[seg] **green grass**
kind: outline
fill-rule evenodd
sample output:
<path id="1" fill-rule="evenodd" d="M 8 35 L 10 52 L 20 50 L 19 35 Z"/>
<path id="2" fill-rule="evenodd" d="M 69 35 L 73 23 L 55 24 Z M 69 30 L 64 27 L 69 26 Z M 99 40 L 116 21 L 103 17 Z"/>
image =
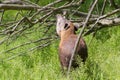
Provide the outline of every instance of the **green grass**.
<path id="1" fill-rule="evenodd" d="M 17 49 L 8 53 L 4 53 L 0 54 L 0 76 L 0 80 L 70 80 L 68 79 L 77 80 L 120 80 L 120 26 L 115 26 L 115 27 L 103 29 L 97 32 L 96 36 L 95 36 L 90 44 L 89 43 L 91 39 L 92 35 L 91 35 L 84 37 L 88 46 L 88 58 L 85 64 L 78 68 L 70 72 L 70 78 L 67 78 L 61 71 L 60 64 L 58 56 L 58 50 L 59 40 L 56 40 L 54 43 L 47 47 L 43 49 L 38 49 L 34 51 L 24 53 L 24 55 L 22 56 L 17 57 L 11 60 L 7 60 L 10 57 L 19 53 L 25 51 L 34 46 L 42 44 L 42 42 L 40 43 L 36 43 L 27 45 Z M 43 30 L 40 25 L 36 25 L 27 32 L 32 32 L 31 34 L 27 34 L 27 38 L 24 36 L 21 37 L 16 40 L 13 39 L 11 44 L 8 42 L 1 45 L 0 46 L 0 52 L 1 52 L 14 47 L 21 44 L 31 40 L 36 40 L 44 36 L 43 31 Z M 10 11 L 9 16 L 7 12 L 5 13 L 4 20 L 15 20 L 13 19 L 15 18 L 11 19 L 11 16 L 15 16 L 15 11 Z M 39 5 L 43 6 L 55 0 L 41 0 L 40 2 L 39 0 Z M 51 36 L 50 33 L 55 31 L 55 27 L 52 27 L 50 31 L 45 36 Z M 86 11 L 89 9 L 87 8 L 81 8 L 82 11 Z M 2 37 L 4 36 L 0 36 L 0 40 L 4 39 Z M 40 27 L 36 30 L 34 30 L 35 27 Z M 83 4 L 83 6 L 88 7 L 88 5 L 84 4 L 86 5 Z M 87 4 L 90 4 L 90 2 L 87 2 Z M 2 60 L 6 60 L 6 61 L 1 61 Z M 118 0 L 117 0 L 118 2 L 120 1 Z M 33 1 L 35 0 L 30 0 Z M 24 15 L 25 11 L 23 14 Z"/>
<path id="2" fill-rule="evenodd" d="M 120 27 L 115 27 L 113 28 L 109 28 L 102 30 L 99 31 L 88 46 L 89 55 L 85 65 L 83 65 L 79 68 L 75 70 L 73 70 L 70 74 L 70 78 L 72 78 L 74 80 L 120 80 L 120 63 L 119 65 L 120 59 L 120 31 Z M 47 47 L 43 49 L 39 50 L 40 49 L 30 52 L 27 53 L 23 56 L 16 57 L 15 59 L 14 59 L 2 62 L 0 62 L 0 80 L 68 80 L 62 73 L 60 67 L 60 65 L 58 57 L 58 48 L 59 40 L 56 40 L 54 43 Z M 29 48 L 31 46 L 35 46 L 35 44 L 32 44 L 13 51 L 15 53 L 6 53 L 0 54 L 0 58 L 3 59 L 5 59 L 9 57 L 10 56 L 25 50 Z M 1 51 L 2 51 L 19 44 L 24 42 L 27 40 L 23 37 L 20 38 L 20 39 L 8 46 L 6 45 L 5 44 L 0 46 Z M 85 37 L 86 43 L 88 44 L 91 38 L 91 35 Z M 29 38 L 33 39 L 36 37 L 31 37 Z"/>

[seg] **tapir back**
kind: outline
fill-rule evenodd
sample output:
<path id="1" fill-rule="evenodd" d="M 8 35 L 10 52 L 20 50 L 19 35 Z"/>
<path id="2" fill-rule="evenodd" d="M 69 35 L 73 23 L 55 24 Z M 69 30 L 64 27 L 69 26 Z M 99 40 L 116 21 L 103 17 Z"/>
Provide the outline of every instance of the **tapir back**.
<path id="1" fill-rule="evenodd" d="M 69 37 L 63 40 L 65 41 L 60 41 L 59 50 L 59 54 L 62 67 L 63 66 L 67 68 L 69 64 L 70 59 L 73 52 L 73 50 L 75 46 L 75 44 L 77 40 L 77 36 L 75 35 L 69 35 L 71 36 L 67 36 Z M 88 55 L 87 52 L 87 47 L 85 42 L 81 37 L 80 42 L 77 49 L 75 56 L 79 56 L 84 63 Z M 75 57 L 72 64 L 72 68 L 73 66 L 74 68 L 79 66 L 78 62 L 77 64 L 77 60 Z"/>

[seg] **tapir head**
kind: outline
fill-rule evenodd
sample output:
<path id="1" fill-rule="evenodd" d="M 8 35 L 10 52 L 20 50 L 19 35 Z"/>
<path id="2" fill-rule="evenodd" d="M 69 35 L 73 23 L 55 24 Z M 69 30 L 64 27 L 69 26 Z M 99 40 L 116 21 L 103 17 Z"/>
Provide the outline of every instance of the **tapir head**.
<path id="1" fill-rule="evenodd" d="M 66 19 L 64 19 L 66 18 L 59 14 L 56 15 L 57 19 L 56 30 L 58 35 L 61 36 L 61 33 L 65 32 L 69 32 L 67 31 L 75 33 L 74 32 L 79 28 L 75 26 L 74 25 L 74 24 L 68 20 Z"/>

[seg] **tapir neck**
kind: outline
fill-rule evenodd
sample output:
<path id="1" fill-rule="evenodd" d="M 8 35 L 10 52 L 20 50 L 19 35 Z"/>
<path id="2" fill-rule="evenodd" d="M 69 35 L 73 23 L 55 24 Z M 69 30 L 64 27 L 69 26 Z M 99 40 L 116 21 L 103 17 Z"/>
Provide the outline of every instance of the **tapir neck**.
<path id="1" fill-rule="evenodd" d="M 71 35 L 75 35 L 75 31 L 72 29 L 70 29 L 66 31 L 62 31 L 61 34 L 61 40 L 65 40 L 71 36 Z"/>

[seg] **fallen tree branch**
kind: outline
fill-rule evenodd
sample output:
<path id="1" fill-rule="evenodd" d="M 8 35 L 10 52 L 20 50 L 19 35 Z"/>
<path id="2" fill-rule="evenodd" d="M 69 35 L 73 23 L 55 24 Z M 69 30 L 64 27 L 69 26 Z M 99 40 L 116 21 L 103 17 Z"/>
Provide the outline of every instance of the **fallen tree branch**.
<path id="1" fill-rule="evenodd" d="M 101 29 L 109 27 L 120 26 L 120 18 L 116 18 L 111 20 L 103 19 L 98 22 L 98 26 L 97 26 L 85 33 L 84 32 L 84 36 L 88 35 L 96 31 L 97 29 L 97 31 Z"/>
<path id="2" fill-rule="evenodd" d="M 120 12 L 120 8 L 115 10 L 111 12 L 109 12 L 109 13 L 99 17 L 100 18 L 96 18 L 98 19 L 94 21 L 96 21 L 94 25 L 86 32 L 85 31 L 84 35 L 90 34 L 88 33 L 92 33 L 90 32 L 94 30 L 92 30 L 94 27 L 99 21 L 100 20 L 112 15 L 118 12 Z M 101 22 L 100 24 L 102 24 Z M 113 21 L 113 23 L 114 23 L 114 22 Z"/>
<path id="3" fill-rule="evenodd" d="M 9 10 L 36 10 L 41 8 L 41 7 L 30 5 L 24 5 L 12 4 L 0 4 L 0 9 Z"/>
<path id="4" fill-rule="evenodd" d="M 98 23 L 98 25 L 105 26 L 113 26 L 120 25 L 120 18 L 117 18 L 113 19 L 101 19 Z"/>
<path id="5" fill-rule="evenodd" d="M 24 3 L 20 0 L 5 0 L 0 3 L 7 4 L 22 4 Z"/>

